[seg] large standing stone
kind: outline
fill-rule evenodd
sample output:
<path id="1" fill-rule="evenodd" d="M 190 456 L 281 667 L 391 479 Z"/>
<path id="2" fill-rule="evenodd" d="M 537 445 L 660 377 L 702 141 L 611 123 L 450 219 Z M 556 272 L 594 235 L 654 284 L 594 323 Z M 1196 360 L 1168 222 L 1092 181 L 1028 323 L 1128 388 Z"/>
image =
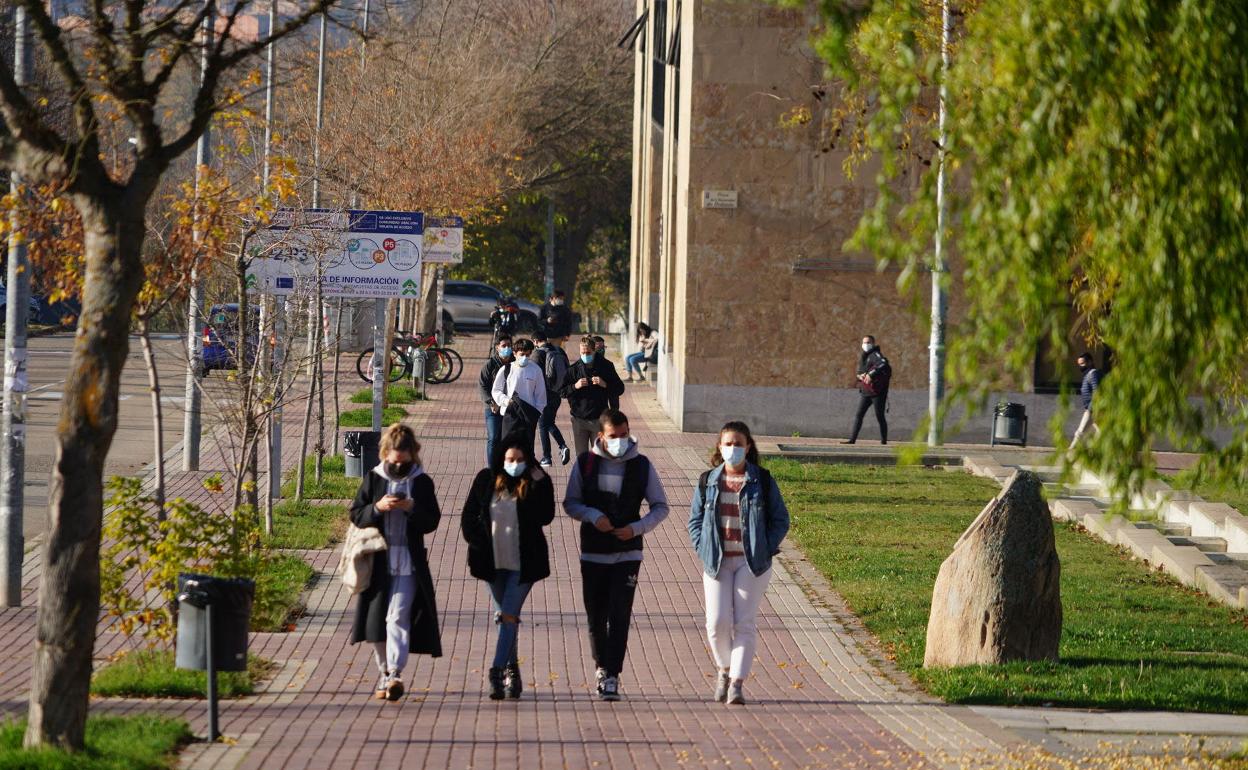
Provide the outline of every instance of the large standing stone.
<path id="1" fill-rule="evenodd" d="M 1030 471 L 1016 471 L 999 496 L 993 499 L 960 537 L 952 553 L 941 566 L 935 585 L 927 633 L 924 667 L 1003 663 L 1018 660 L 1057 660 L 1061 632 L 1060 569 L 1051 517 L 1038 476 Z"/>

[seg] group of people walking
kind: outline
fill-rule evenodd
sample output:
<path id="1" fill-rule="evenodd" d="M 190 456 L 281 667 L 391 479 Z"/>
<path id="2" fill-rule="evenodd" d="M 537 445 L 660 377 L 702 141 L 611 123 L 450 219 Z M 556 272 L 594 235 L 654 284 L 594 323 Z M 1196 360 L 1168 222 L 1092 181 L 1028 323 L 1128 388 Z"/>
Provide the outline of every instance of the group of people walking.
<path id="1" fill-rule="evenodd" d="M 581 587 L 599 700 L 619 701 L 635 595 L 639 583 L 645 538 L 667 519 L 671 508 L 658 473 L 632 434 L 627 416 L 609 403 L 609 395 L 621 393 L 618 376 L 587 337 L 577 360 L 566 367 L 556 392 L 570 401 L 577 454 L 561 501 L 565 514 L 579 523 Z M 487 367 L 494 369 L 490 394 L 503 420 L 487 466 L 477 472 L 463 505 L 460 530 L 466 543 L 468 572 L 486 585 L 497 631 L 485 689 L 491 699 L 519 698 L 524 688 L 517 647 L 524 606 L 534 585 L 552 573 L 545 530 L 555 520 L 556 498 L 553 479 L 535 456 L 530 424 L 544 424 L 550 400 L 542 383 L 549 368 L 532 364 L 536 347 L 531 340 L 500 340 Z M 761 464 L 752 435 L 744 422 L 725 423 L 713 452 L 709 470 L 697 481 L 687 523 L 688 538 L 702 571 L 706 606 L 706 631 L 715 666 L 713 700 L 736 705 L 745 703 L 744 687 L 756 649 L 756 617 L 771 574 L 771 563 L 789 529 L 789 516 L 779 488 Z M 383 432 L 380 463 L 363 479 L 351 509 L 351 522 L 358 528 L 375 527 L 385 539 L 385 549 L 372 554 L 372 577 L 359 596 L 351 641 L 373 643 L 378 678 L 374 693 L 378 699 L 397 700 L 404 694 L 403 671 L 410 653 L 441 656 L 434 588 L 423 538 L 436 529 L 442 514 L 432 481 L 423 469 L 419 443 L 410 427 L 396 423 Z M 557 428 L 552 431 L 565 459 L 567 446 Z M 512 411 L 523 411 L 525 417 L 506 422 Z M 546 363 L 558 355 L 546 346 Z"/>

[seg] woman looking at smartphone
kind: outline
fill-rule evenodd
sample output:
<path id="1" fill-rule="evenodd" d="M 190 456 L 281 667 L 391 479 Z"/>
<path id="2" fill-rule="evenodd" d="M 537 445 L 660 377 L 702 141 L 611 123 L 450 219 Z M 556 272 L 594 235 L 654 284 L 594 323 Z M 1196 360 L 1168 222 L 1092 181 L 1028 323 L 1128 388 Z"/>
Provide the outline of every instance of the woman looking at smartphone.
<path id="1" fill-rule="evenodd" d="M 436 529 L 441 515 L 433 482 L 423 470 L 420 459 L 420 446 L 411 428 L 396 422 L 383 432 L 380 443 L 381 462 L 364 477 L 350 510 L 351 521 L 359 528 L 376 527 L 383 535 L 388 549 L 375 553 L 369 586 L 360 594 L 350 642 L 372 642 L 379 678 L 373 693 L 377 699 L 397 701 L 404 692 L 402 673 L 410 652 L 440 657 L 441 653 L 434 588 L 422 537 Z"/>

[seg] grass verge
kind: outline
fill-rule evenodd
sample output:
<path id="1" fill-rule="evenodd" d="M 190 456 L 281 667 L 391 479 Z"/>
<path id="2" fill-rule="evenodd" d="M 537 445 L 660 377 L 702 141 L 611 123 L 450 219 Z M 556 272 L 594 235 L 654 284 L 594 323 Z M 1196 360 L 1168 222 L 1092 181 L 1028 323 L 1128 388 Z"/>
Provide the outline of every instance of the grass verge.
<path id="1" fill-rule="evenodd" d="M 395 384 L 387 386 L 387 402 L 391 404 L 405 404 L 425 400 L 419 389 L 407 384 Z M 371 404 L 373 399 L 373 392 L 371 387 L 355 392 L 349 401 L 359 404 Z"/>
<path id="2" fill-rule="evenodd" d="M 344 411 L 339 413 L 339 426 L 346 427 L 370 428 L 372 424 L 372 407 Z M 407 414 L 406 410 L 398 406 L 390 406 L 383 409 L 382 420 L 383 426 L 401 421 Z"/>
<path id="3" fill-rule="evenodd" d="M 0 770 L 159 770 L 176 767 L 176 751 L 193 737 L 185 721 L 147 715 L 125 717 L 90 717 L 86 723 L 85 752 L 75 754 L 52 749 L 25 750 L 21 747 L 26 722 L 13 722 L 0 725 Z"/>
<path id="4" fill-rule="evenodd" d="M 92 676 L 91 693 L 98 696 L 121 697 L 201 698 L 206 697 L 206 672 L 175 668 L 175 658 L 173 650 L 132 650 L 102 667 Z M 254 693 L 257 685 L 271 674 L 276 667 L 272 662 L 249 654 L 247 671 L 233 672 L 220 672 L 218 676 L 218 693 L 221 698 L 236 698 Z"/>
<path id="5" fill-rule="evenodd" d="M 1242 513 L 1248 515 L 1248 486 L 1240 487 L 1228 482 L 1216 483 L 1206 481 L 1199 484 L 1194 483 L 1192 479 L 1184 473 L 1179 473 L 1162 479 L 1176 489 L 1191 490 L 1207 501 L 1225 503 L 1234 507 Z"/>
<path id="6" fill-rule="evenodd" d="M 315 570 L 298 556 L 287 554 L 276 554 L 270 559 L 261 573 L 257 577 L 251 620 L 251 631 L 276 632 L 290 630 L 290 626 L 305 608 L 299 597 L 315 574 Z"/>
<path id="7" fill-rule="evenodd" d="M 269 547 L 293 549 L 324 549 L 342 541 L 348 520 L 346 504 L 330 504 L 312 503 L 307 500 L 300 501 L 286 500 L 273 507 L 274 535 L 267 540 Z"/>
<path id="8" fill-rule="evenodd" d="M 1070 525 L 1055 524 L 1057 548 L 1062 561 L 1063 634 L 1058 664 L 1030 663 L 928 670 L 921 668 L 932 587 L 941 564 L 959 536 L 998 488 L 989 482 L 966 474 L 911 468 L 848 466 L 773 460 L 768 466 L 781 484 L 793 518 L 793 538 L 899 664 L 928 691 L 952 702 L 1248 713 L 1248 615 L 1224 607 L 1129 558 L 1122 552 Z"/>
<path id="9" fill-rule="evenodd" d="M 323 460 L 322 481 L 318 484 L 314 479 L 315 456 L 305 457 L 305 482 L 304 497 L 308 499 L 353 499 L 360 486 L 360 480 L 355 478 L 346 478 L 345 473 L 345 458 L 341 455 L 326 455 Z M 295 489 L 294 477 L 296 472 L 293 469 L 287 473 L 287 479 L 281 489 L 283 497 L 293 498 Z"/>

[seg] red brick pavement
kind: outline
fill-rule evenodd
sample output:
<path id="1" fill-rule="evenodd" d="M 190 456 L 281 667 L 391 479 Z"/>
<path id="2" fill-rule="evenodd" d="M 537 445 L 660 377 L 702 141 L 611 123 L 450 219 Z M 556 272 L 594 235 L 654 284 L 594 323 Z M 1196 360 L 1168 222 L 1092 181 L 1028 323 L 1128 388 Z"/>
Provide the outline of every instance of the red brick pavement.
<path id="1" fill-rule="evenodd" d="M 762 767 L 903 767 L 924 765 L 915 748 L 992 745 L 987 737 L 888 683 L 844 638 L 844 628 L 810 606 L 793 582 L 774 588 L 761 614 L 758 659 L 746 690 L 751 705 L 733 708 L 708 701 L 713 666 L 704 635 L 702 593 L 697 560 L 688 545 L 684 522 L 707 437 L 675 433 L 657 417 L 648 387 L 628 392 L 622 402 L 642 447 L 659 469 L 674 510 L 668 521 L 648 537 L 620 703 L 600 703 L 591 697 L 592 668 L 581 605 L 576 524 L 560 512 L 549 530 L 553 575 L 535 587 L 524 611 L 520 645 L 527 690 L 520 701 L 491 702 L 483 697 L 484 670 L 492 653 L 493 630 L 485 588 L 468 575 L 457 516 L 483 453 L 483 421 L 475 384 L 486 343 L 468 340 L 467 372 L 456 384 L 431 387 L 432 400 L 413 409 L 427 470 L 435 481 L 445 514 L 440 528 L 427 542 L 438 598 L 445 658 L 414 657 L 407 672 L 410 694 L 396 704 L 374 702 L 370 691 L 375 675 L 369 645 L 347 645 L 351 601 L 331 573 L 337 560 L 332 550 L 307 554 L 321 575 L 309 598 L 310 613 L 291 634 L 254 634 L 252 651 L 285 665 L 265 694 L 223 705 L 222 730 L 240 743 L 229 749 L 190 747 L 184 761 L 192 767 L 276 768 L 475 767 L 608 767 L 727 765 Z M 34 610 L 0 610 L 0 715 L 18 715 L 25 707 Z M 109 700 L 96 702 L 95 709 L 122 712 L 158 710 L 186 717 L 198 733 L 206 730 L 202 703 Z M 98 645 L 102 656 L 117 648 L 118 636 L 103 630 Z M 26 592 L 32 603 L 38 567 L 31 558 Z M 174 483 L 187 492 L 196 490 L 198 477 L 179 477 Z M 287 439 L 284 455 L 292 466 L 297 442 Z M 566 481 L 566 469 L 556 467 L 557 489 Z"/>

